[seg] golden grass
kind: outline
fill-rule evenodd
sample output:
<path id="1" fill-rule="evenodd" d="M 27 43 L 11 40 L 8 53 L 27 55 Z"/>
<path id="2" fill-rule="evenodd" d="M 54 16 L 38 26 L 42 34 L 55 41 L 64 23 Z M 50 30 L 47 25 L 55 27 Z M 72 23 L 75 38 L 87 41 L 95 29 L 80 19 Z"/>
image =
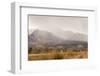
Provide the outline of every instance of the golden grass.
<path id="1" fill-rule="evenodd" d="M 65 52 L 50 52 L 46 53 L 34 54 L 28 54 L 28 59 L 29 61 L 36 60 L 49 60 L 62 59 L 79 59 L 88 58 L 88 51 L 67 51 Z"/>

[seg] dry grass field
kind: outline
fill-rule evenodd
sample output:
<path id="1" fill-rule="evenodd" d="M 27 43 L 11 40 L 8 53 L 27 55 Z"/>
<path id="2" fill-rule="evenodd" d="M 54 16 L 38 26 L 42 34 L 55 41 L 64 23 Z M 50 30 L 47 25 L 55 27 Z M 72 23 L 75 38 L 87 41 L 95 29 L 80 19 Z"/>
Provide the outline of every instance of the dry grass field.
<path id="1" fill-rule="evenodd" d="M 63 51 L 65 52 L 59 51 L 61 52 L 55 51 L 49 52 L 36 54 L 30 53 L 28 55 L 28 59 L 29 61 L 36 60 L 50 60 L 63 59 L 81 59 L 88 58 L 88 51 L 87 50 L 83 51 L 75 51 L 71 50 L 73 51 L 69 50 L 71 51 Z"/>

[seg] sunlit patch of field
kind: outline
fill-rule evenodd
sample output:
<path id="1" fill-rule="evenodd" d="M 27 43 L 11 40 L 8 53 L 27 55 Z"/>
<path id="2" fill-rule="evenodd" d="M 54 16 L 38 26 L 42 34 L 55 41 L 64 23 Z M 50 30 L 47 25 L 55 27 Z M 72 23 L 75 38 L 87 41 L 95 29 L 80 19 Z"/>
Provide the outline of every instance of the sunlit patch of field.
<path id="1" fill-rule="evenodd" d="M 86 50 L 84 51 L 69 51 L 61 52 L 53 51 L 55 52 L 42 53 L 37 54 L 29 53 L 28 55 L 28 59 L 29 61 L 36 60 L 49 60 L 62 59 L 81 59 L 88 58 L 88 51 Z"/>

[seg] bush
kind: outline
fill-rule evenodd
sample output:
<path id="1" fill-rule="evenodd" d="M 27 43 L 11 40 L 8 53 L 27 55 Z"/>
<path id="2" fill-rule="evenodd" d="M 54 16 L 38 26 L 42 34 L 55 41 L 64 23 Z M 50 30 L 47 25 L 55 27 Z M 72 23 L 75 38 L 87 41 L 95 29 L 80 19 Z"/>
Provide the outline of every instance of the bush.
<path id="1" fill-rule="evenodd" d="M 31 53 L 32 52 L 32 48 L 29 48 L 28 53 Z"/>
<path id="2" fill-rule="evenodd" d="M 57 54 L 54 54 L 54 59 L 63 59 L 63 55 L 59 53 L 55 53 Z"/>

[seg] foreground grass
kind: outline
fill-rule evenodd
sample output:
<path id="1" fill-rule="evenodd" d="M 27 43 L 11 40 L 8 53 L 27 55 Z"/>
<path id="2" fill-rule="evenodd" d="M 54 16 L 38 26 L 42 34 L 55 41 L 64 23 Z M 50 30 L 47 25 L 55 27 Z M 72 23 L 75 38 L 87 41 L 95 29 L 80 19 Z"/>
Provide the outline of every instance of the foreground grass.
<path id="1" fill-rule="evenodd" d="M 65 52 L 51 52 L 47 53 L 33 54 L 28 54 L 28 59 L 29 61 L 36 60 L 49 60 L 62 59 L 79 59 L 88 58 L 88 51 L 67 51 Z"/>

